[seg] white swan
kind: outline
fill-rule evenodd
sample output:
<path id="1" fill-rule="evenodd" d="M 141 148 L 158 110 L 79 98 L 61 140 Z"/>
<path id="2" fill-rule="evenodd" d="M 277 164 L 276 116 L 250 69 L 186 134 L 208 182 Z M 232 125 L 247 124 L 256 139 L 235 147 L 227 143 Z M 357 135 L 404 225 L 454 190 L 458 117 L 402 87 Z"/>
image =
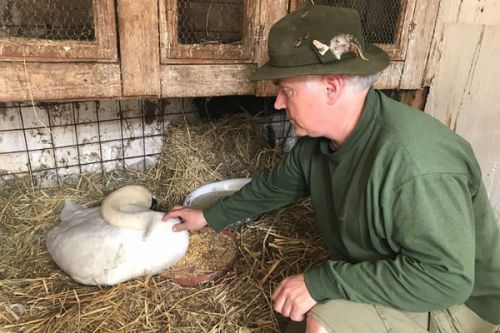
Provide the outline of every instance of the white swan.
<path id="1" fill-rule="evenodd" d="M 77 282 L 89 285 L 113 285 L 140 276 L 157 273 L 173 265 L 185 255 L 189 242 L 187 231 L 175 232 L 171 230 L 173 225 L 179 223 L 179 219 L 171 219 L 167 221 L 161 221 L 163 213 L 149 210 L 154 199 L 150 192 L 144 186 L 125 186 L 109 194 L 102 203 L 102 207 L 86 208 L 70 200 L 65 200 L 60 217 L 61 222 L 48 232 L 46 239 L 47 250 L 56 264 Z"/>

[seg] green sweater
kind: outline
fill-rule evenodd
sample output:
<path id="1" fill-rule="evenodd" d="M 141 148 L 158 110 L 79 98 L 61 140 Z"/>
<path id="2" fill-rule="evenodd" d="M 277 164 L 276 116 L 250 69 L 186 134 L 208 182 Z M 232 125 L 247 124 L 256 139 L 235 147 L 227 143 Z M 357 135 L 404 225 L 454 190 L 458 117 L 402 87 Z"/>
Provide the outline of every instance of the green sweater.
<path id="1" fill-rule="evenodd" d="M 351 135 L 338 151 L 332 153 L 328 139 L 301 137 L 291 153 L 270 173 L 259 176 L 234 195 L 223 199 L 203 212 L 210 226 L 218 231 L 235 221 L 283 206 L 307 195 L 311 196 L 320 232 L 333 255 L 342 260 L 331 260 L 304 273 L 308 290 L 315 300 L 342 299 L 371 304 L 381 304 L 412 312 L 425 312 L 465 303 L 483 318 L 494 324 L 500 324 L 500 231 L 481 179 L 480 168 L 468 143 L 429 115 L 410 108 L 389 98 L 372 88 L 369 92 L 361 118 Z"/>

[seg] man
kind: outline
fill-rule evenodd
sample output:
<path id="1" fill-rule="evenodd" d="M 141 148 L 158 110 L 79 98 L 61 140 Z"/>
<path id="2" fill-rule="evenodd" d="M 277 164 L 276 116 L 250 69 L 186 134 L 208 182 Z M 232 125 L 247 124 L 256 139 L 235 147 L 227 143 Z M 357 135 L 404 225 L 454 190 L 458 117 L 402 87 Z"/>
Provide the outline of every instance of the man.
<path id="1" fill-rule="evenodd" d="M 269 37 L 269 62 L 252 75 L 253 80 L 275 79 L 280 86 L 274 107 L 286 110 L 299 140 L 288 156 L 270 173 L 259 176 L 237 193 L 202 211 L 177 206 L 164 217 L 180 217 L 184 223 L 175 226 L 177 230 L 197 230 L 208 224 L 218 231 L 232 222 L 285 205 L 307 195 L 311 196 L 319 229 L 331 252 L 344 260 L 331 260 L 304 273 L 286 278 L 278 286 L 272 296 L 275 310 L 293 321 L 304 321 L 308 332 L 493 332 L 500 321 L 500 232 L 482 182 L 479 166 L 468 143 L 431 117 L 388 98 L 370 86 L 389 63 L 387 55 L 377 47 L 364 43 L 358 14 L 354 10 L 320 6 L 312 6 L 289 14 L 272 27 Z"/>

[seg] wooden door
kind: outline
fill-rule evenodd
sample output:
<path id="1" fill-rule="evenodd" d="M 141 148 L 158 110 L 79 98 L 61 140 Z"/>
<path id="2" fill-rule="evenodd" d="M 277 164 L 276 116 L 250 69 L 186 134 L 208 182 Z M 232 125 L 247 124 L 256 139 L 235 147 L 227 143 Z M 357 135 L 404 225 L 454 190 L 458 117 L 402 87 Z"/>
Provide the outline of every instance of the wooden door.
<path id="1" fill-rule="evenodd" d="M 249 0 L 160 0 L 160 32 L 161 60 L 162 64 L 181 63 L 248 63 L 253 62 L 256 42 L 259 30 L 257 12 L 259 1 Z"/>
<path id="2" fill-rule="evenodd" d="M 0 0 L 0 101 L 53 100 L 91 99 L 117 97 L 121 96 L 120 67 L 118 63 L 114 0 Z"/>
<path id="3" fill-rule="evenodd" d="M 160 52 L 161 66 L 160 71 L 161 95 L 167 97 L 180 97 L 255 94 L 256 85 L 248 80 L 250 73 L 256 69 L 256 61 L 257 47 L 264 31 L 260 18 L 261 3 L 266 2 L 271 2 L 275 0 L 160 0 L 159 12 L 160 36 Z"/>
<path id="4" fill-rule="evenodd" d="M 117 60 L 115 14 L 113 0 L 40 0 L 36 1 L 18 0 L 4 0 L 0 2 L 2 13 L 0 20 L 0 61 L 9 60 L 63 62 L 74 60 L 101 61 L 108 61 L 113 62 Z"/>

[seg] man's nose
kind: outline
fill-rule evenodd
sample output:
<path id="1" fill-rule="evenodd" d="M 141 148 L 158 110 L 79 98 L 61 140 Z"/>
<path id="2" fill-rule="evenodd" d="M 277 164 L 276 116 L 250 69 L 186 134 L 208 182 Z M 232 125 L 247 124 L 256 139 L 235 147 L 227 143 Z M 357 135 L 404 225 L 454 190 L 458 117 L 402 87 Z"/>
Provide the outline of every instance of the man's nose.
<path id="1" fill-rule="evenodd" d="M 274 107 L 276 110 L 280 110 L 285 108 L 286 106 L 284 102 L 284 99 L 281 92 L 277 94 L 276 99 L 274 105 Z"/>

